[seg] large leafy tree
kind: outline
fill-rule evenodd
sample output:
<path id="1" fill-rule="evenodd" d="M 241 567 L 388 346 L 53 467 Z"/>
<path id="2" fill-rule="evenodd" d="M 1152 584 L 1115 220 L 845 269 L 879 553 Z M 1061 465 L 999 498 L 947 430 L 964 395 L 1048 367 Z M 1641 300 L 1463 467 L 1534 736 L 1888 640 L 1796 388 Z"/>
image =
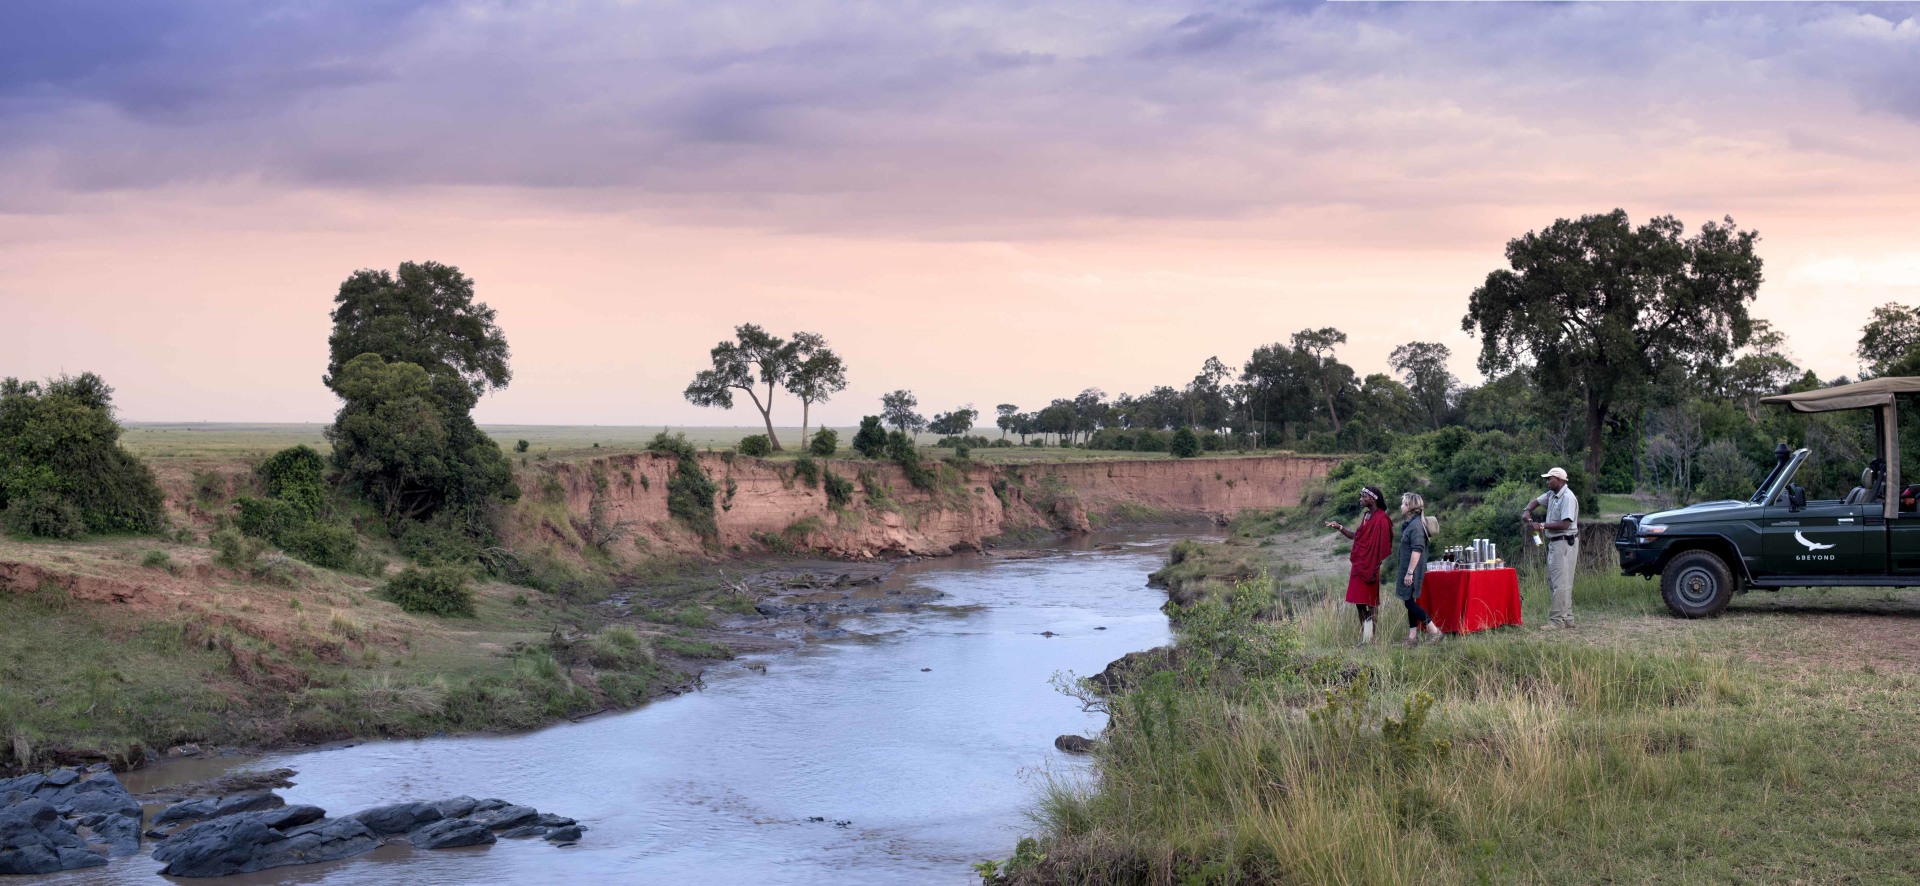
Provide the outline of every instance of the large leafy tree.
<path id="1" fill-rule="evenodd" d="M 77 377 L 62 376 L 44 383 L 7 378 L 0 381 L 0 510 L 10 531 L 23 535 L 71 537 L 88 532 L 151 532 L 163 527 L 162 495 L 149 468 L 119 445 L 120 428 L 112 415 L 112 390 L 97 374 L 84 373 Z"/>
<path id="2" fill-rule="evenodd" d="M 1002 438 L 1006 437 L 1008 432 L 1018 425 L 1019 417 L 1019 407 L 1015 404 L 1002 403 L 995 407 L 997 415 L 996 423 L 1002 432 Z"/>
<path id="3" fill-rule="evenodd" d="M 1888 375 L 1892 368 L 1920 346 L 1920 310 L 1895 303 L 1888 303 L 1872 309 L 1870 322 L 1863 329 L 1856 353 L 1863 362 L 1866 375 Z"/>
<path id="4" fill-rule="evenodd" d="M 1417 408 L 1433 429 L 1439 429 L 1448 411 L 1457 383 L 1445 364 L 1451 355 L 1449 347 L 1441 343 L 1416 341 L 1397 346 L 1389 357 L 1389 366 L 1399 373 Z"/>
<path id="5" fill-rule="evenodd" d="M 327 433 L 343 483 L 379 507 L 395 531 L 407 520 L 425 520 L 444 513 L 458 516 L 468 529 L 489 533 L 486 505 L 518 495 L 507 457 L 473 422 L 470 411 L 482 394 L 505 387 L 511 379 L 508 345 L 491 308 L 474 300 L 473 282 L 453 266 L 428 262 L 401 264 L 395 272 L 361 270 L 343 282 L 336 297 L 326 383 L 344 403 Z"/>
<path id="6" fill-rule="evenodd" d="M 927 420 L 915 411 L 918 404 L 917 398 L 910 390 L 899 389 L 882 396 L 882 412 L 881 417 L 884 423 L 892 426 L 903 433 L 917 433 L 927 427 Z"/>
<path id="7" fill-rule="evenodd" d="M 1462 327 L 1482 339 L 1479 369 L 1492 376 L 1525 365 L 1541 390 L 1576 392 L 1585 407 L 1586 469 L 1590 477 L 1600 474 L 1607 421 L 1617 408 L 1645 400 L 1655 380 L 1679 378 L 1723 361 L 1749 338 L 1753 326 L 1747 310 L 1762 281 L 1762 261 L 1755 251 L 1757 232 L 1739 230 L 1731 218 L 1706 224 L 1690 238 L 1679 220 L 1664 215 L 1636 228 L 1623 210 L 1560 221 L 1508 242 L 1507 267 L 1493 271 L 1472 294 Z"/>
<path id="8" fill-rule="evenodd" d="M 732 409 L 735 391 L 746 392 L 761 415 L 773 450 L 782 449 L 771 420 L 772 399 L 776 388 L 786 383 L 796 367 L 799 349 L 795 343 L 770 334 L 756 324 L 744 324 L 736 327 L 736 340 L 719 342 L 710 352 L 712 368 L 700 371 L 684 392 L 686 399 L 696 405 Z"/>
<path id="9" fill-rule="evenodd" d="M 811 403 L 826 401 L 847 386 L 846 372 L 843 360 L 831 350 L 824 336 L 810 332 L 796 332 L 793 337 L 794 359 L 792 368 L 784 383 L 785 389 L 801 401 L 803 410 L 801 437 L 803 443 L 807 438 Z"/>
<path id="10" fill-rule="evenodd" d="M 385 361 L 411 363 L 425 369 L 440 388 L 454 381 L 470 390 L 469 406 L 488 391 L 506 387 L 511 379 L 508 343 L 495 322 L 496 312 L 484 303 L 474 301 L 474 282 L 455 267 L 430 261 L 401 263 L 395 271 L 359 270 L 341 284 L 335 302 L 326 384 L 337 391 L 336 378 L 346 363 L 363 353 L 379 354 Z M 447 390 L 438 391 L 441 400 L 450 404 L 459 399 Z"/>

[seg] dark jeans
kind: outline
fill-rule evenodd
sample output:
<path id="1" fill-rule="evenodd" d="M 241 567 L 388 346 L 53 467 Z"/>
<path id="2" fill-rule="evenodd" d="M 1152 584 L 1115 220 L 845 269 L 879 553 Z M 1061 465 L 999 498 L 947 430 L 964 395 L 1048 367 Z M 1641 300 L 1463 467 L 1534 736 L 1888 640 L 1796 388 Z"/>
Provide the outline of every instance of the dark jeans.
<path id="1" fill-rule="evenodd" d="M 1359 620 L 1363 623 L 1374 618 L 1375 607 L 1364 604 L 1355 604 Z"/>
<path id="2" fill-rule="evenodd" d="M 1407 609 L 1409 628 L 1412 629 L 1422 627 L 1431 621 L 1430 617 L 1418 603 L 1417 600 L 1405 600 L 1405 605 Z"/>

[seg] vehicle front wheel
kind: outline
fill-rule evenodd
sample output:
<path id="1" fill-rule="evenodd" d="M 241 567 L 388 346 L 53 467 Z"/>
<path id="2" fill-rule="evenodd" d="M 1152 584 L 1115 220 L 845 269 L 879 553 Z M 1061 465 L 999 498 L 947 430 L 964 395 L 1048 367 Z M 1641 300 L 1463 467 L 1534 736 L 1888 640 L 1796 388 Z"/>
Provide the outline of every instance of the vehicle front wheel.
<path id="1" fill-rule="evenodd" d="M 1727 564 L 1716 554 L 1701 549 L 1678 554 L 1665 568 L 1661 577 L 1661 592 L 1665 604 L 1674 615 L 1684 618 L 1699 618 L 1716 617 L 1726 608 L 1734 592 L 1734 578 Z"/>

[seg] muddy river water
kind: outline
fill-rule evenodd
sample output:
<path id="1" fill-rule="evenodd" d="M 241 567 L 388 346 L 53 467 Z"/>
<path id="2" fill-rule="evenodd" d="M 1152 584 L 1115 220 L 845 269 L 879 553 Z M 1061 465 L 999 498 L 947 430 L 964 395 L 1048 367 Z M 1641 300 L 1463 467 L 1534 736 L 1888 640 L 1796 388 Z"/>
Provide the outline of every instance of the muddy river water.
<path id="1" fill-rule="evenodd" d="M 1037 559 L 1007 560 L 971 555 L 904 565 L 889 582 L 943 591 L 947 597 L 919 611 L 845 617 L 836 623 L 853 634 L 800 649 L 712 666 L 701 691 L 634 710 L 521 735 L 376 742 L 338 749 L 280 754 L 248 763 L 246 768 L 293 767 L 297 786 L 279 792 L 291 803 L 316 804 L 337 815 L 384 803 L 455 796 L 498 797 L 579 819 L 589 828 L 581 844 L 561 849 L 537 840 L 503 840 L 489 847 L 424 852 L 391 845 L 352 860 L 193 883 L 427 884 L 560 882 L 693 884 L 970 883 L 974 861 L 1005 856 L 1031 825 L 1024 816 L 1046 776 L 1074 777 L 1085 764 L 1052 748 L 1060 733 L 1094 734 L 1103 723 L 1048 685 L 1055 672 L 1095 673 L 1122 654 L 1167 642 L 1170 628 L 1158 608 L 1165 596 L 1144 586 L 1171 538 L 1131 532 L 1078 539 Z M 143 856 L 43 880 L 56 884 L 158 883 L 157 863 Z"/>

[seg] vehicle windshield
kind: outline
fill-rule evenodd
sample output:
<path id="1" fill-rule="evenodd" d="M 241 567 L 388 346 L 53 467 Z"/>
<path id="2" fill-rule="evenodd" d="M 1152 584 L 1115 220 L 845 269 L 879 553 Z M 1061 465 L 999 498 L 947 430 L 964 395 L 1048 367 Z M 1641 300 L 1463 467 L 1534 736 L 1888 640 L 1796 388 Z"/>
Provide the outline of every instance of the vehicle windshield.
<path id="1" fill-rule="evenodd" d="M 1810 453 L 1809 449 L 1803 448 L 1794 452 L 1790 459 L 1783 464 L 1776 461 L 1775 468 L 1767 477 L 1749 500 L 1751 504 L 1765 505 L 1776 500 L 1779 494 L 1793 478 Z"/>

